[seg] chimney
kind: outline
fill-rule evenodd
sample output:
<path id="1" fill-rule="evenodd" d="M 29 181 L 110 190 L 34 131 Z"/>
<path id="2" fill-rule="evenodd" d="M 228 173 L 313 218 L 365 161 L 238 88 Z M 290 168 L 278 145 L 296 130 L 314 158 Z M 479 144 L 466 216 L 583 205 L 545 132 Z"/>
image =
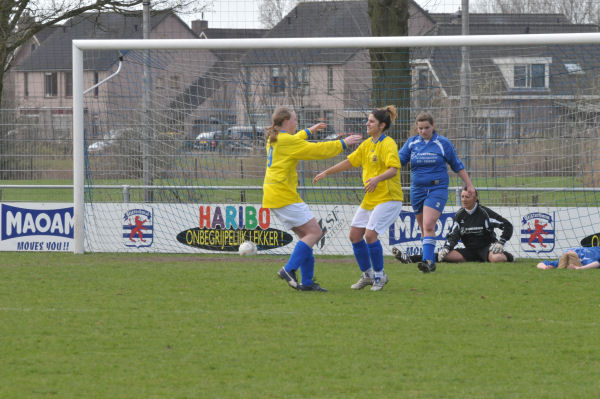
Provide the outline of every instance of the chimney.
<path id="1" fill-rule="evenodd" d="M 205 32 L 208 28 L 208 21 L 204 20 L 196 20 L 192 21 L 192 31 L 198 35 L 199 35 L 203 32 Z"/>

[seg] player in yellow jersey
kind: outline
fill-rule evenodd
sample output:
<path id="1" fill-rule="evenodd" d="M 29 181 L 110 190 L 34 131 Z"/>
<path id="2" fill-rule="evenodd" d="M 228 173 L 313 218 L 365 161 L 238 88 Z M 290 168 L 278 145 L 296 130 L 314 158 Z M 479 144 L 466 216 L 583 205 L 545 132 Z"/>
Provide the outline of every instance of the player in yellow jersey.
<path id="1" fill-rule="evenodd" d="M 272 117 L 272 125 L 267 128 L 266 137 L 267 164 L 263 187 L 263 197 L 262 206 L 269 209 L 287 229 L 291 229 L 299 239 L 286 265 L 278 272 L 278 276 L 287 282 L 290 287 L 304 291 L 328 291 L 313 281 L 314 271 L 314 264 L 313 247 L 322 236 L 322 230 L 308 207 L 297 192 L 298 179 L 296 165 L 299 160 L 314 160 L 331 158 L 342 152 L 347 146 L 360 143 L 362 136 L 358 135 L 352 135 L 343 140 L 330 141 L 317 143 L 306 141 L 314 133 L 325 128 L 326 123 L 319 123 L 308 129 L 304 129 L 294 134 L 297 124 L 297 118 L 295 112 L 283 107 L 276 109 Z M 301 284 L 297 282 L 296 271 L 299 267 L 301 271 Z"/>
<path id="2" fill-rule="evenodd" d="M 351 289 L 361 289 L 371 284 L 371 291 L 380 291 L 389 280 L 384 270 L 383 251 L 378 235 L 386 232 L 389 227 L 398 217 L 402 209 L 403 194 L 398 170 L 401 168 L 396 141 L 384 133 L 394 121 L 397 115 L 396 109 L 392 104 L 384 108 L 376 109 L 369 115 L 366 125 L 370 138 L 366 140 L 352 153 L 343 161 L 318 174 L 313 181 L 313 184 L 329 175 L 356 167 L 362 167 L 362 178 L 365 189 L 365 196 L 351 223 L 349 238 L 352 243 L 354 254 L 362 274 L 358 282 L 352 285 Z"/>

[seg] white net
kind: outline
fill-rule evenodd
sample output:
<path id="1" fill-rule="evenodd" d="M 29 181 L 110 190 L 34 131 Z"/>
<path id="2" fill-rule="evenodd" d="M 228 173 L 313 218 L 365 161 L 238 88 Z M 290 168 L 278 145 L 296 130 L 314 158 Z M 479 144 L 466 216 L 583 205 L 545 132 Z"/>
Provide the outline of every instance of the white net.
<path id="1" fill-rule="evenodd" d="M 97 56 L 111 61 L 115 71 L 121 54 L 122 64 L 119 74 L 85 95 L 86 197 L 86 251 L 112 251 L 145 250 L 165 252 L 232 252 L 247 237 L 255 237 L 262 253 L 289 253 L 292 238 L 269 212 L 260 208 L 265 167 L 264 127 L 270 123 L 270 115 L 276 106 L 287 106 L 297 111 L 301 128 L 324 120 L 329 127 L 312 139 L 329 140 L 354 132 L 365 133 L 365 120 L 372 108 L 394 103 L 400 110 L 400 117 L 389 133 L 400 147 L 411 134 L 415 114 L 425 110 L 434 115 L 437 131 L 451 139 L 479 191 L 481 203 L 492 207 L 513 223 L 515 231 L 507 249 L 522 257 L 553 257 L 563 248 L 579 245 L 581 239 L 597 232 L 600 169 L 595 159 L 600 148 L 598 139 L 600 46 L 594 44 L 506 46 L 469 46 L 470 73 L 461 73 L 462 47 L 263 49 L 233 50 L 163 50 L 115 52 L 109 51 L 84 52 L 84 60 Z M 312 185 L 312 178 L 320 171 L 344 158 L 347 153 L 327 161 L 299 161 L 299 192 L 315 214 L 325 233 L 316 253 L 351 254 L 347 233 L 350 220 L 363 195 L 359 169 L 339 174 Z M 409 167 L 401 171 L 405 197 L 404 211 L 383 241 L 386 252 L 396 245 L 411 251 L 420 248 L 419 233 L 410 208 Z M 461 182 L 451 171 L 450 198 L 437 230 L 441 246 L 457 204 L 455 193 Z M 113 223 L 106 223 L 109 212 L 120 215 Z M 143 82 L 145 64 L 150 78 Z"/>

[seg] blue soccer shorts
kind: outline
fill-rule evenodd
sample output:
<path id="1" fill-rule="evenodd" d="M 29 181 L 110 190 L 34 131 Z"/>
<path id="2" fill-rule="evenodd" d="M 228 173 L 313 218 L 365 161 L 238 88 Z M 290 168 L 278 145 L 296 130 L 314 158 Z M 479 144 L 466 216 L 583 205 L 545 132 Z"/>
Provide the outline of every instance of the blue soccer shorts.
<path id="1" fill-rule="evenodd" d="M 415 187 L 411 187 L 410 196 L 411 203 L 415 214 L 419 214 L 423 212 L 423 207 L 426 206 L 437 210 L 442 213 L 448 198 L 448 186 L 441 186 L 439 187 L 429 187 L 425 188 Z"/>

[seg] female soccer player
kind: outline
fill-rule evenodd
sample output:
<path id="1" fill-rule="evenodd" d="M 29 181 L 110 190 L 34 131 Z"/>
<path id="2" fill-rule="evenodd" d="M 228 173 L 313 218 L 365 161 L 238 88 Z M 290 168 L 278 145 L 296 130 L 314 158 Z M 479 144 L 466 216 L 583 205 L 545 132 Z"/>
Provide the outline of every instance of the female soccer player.
<path id="1" fill-rule="evenodd" d="M 559 259 L 554 261 L 548 261 L 550 260 L 543 261 L 537 264 L 537 268 L 542 269 L 562 269 L 562 268 L 583 270 L 596 268 L 600 268 L 600 247 L 576 247 L 565 250 Z"/>
<path id="2" fill-rule="evenodd" d="M 322 235 L 322 231 L 314 216 L 297 192 L 298 178 L 296 168 L 298 160 L 309 160 L 326 159 L 338 155 L 349 145 L 358 144 L 363 138 L 359 135 L 353 135 L 341 140 L 314 143 L 306 141 L 314 133 L 325 128 L 326 123 L 319 123 L 308 129 L 304 129 L 294 134 L 297 124 L 297 118 L 295 112 L 283 107 L 276 109 L 272 116 L 272 125 L 266 129 L 266 140 L 267 160 L 266 171 L 263 186 L 263 195 L 262 206 L 269 209 L 287 229 L 291 229 L 299 239 L 286 265 L 278 272 L 278 276 L 287 282 L 290 287 L 304 291 L 328 291 L 313 281 L 314 265 L 313 247 Z M 299 267 L 301 271 L 302 284 L 298 284 L 295 272 Z"/>
<path id="3" fill-rule="evenodd" d="M 411 203 L 421 230 L 423 247 L 422 256 L 422 262 L 418 263 L 419 271 L 426 273 L 436 271 L 435 258 L 435 226 L 443 210 L 448 198 L 449 177 L 446 164 L 449 164 L 452 169 L 463 180 L 468 192 L 475 196 L 476 192 L 462 162 L 458 157 L 454 147 L 448 138 L 439 135 L 434 129 L 434 119 L 429 113 L 420 113 L 416 119 L 416 127 L 419 134 L 408 139 L 399 152 L 400 161 L 404 165 L 410 162 L 411 166 Z"/>
<path id="4" fill-rule="evenodd" d="M 491 209 L 480 204 L 477 194 L 473 197 L 464 186 L 461 193 L 461 200 L 463 207 L 456 212 L 451 229 L 447 237 L 445 245 L 441 248 L 437 256 L 437 262 L 441 261 L 458 263 L 463 262 L 514 262 L 514 256 L 504 250 L 504 245 L 513 235 L 513 225 L 506 219 Z M 415 263 L 422 260 L 420 255 L 409 256 L 395 248 L 391 249 L 397 259 L 404 263 Z M 502 231 L 500 238 L 498 239 L 495 232 L 496 227 Z M 460 240 L 465 248 L 454 249 Z"/>
<path id="5" fill-rule="evenodd" d="M 357 262 L 362 274 L 358 282 L 352 285 L 351 289 L 361 289 L 368 285 L 372 285 L 371 290 L 376 292 L 382 289 L 389 280 L 384 270 L 383 251 L 378 235 L 384 233 L 397 218 L 401 211 L 403 196 L 398 170 L 401 166 L 395 141 L 384 133 L 389 128 L 396 118 L 396 108 L 390 105 L 384 108 L 374 110 L 369 116 L 366 125 L 368 134 L 370 138 L 366 140 L 345 160 L 318 174 L 313 180 L 313 184 L 329 175 L 362 166 L 362 178 L 365 189 L 365 196 L 352 221 L 349 236 Z"/>

